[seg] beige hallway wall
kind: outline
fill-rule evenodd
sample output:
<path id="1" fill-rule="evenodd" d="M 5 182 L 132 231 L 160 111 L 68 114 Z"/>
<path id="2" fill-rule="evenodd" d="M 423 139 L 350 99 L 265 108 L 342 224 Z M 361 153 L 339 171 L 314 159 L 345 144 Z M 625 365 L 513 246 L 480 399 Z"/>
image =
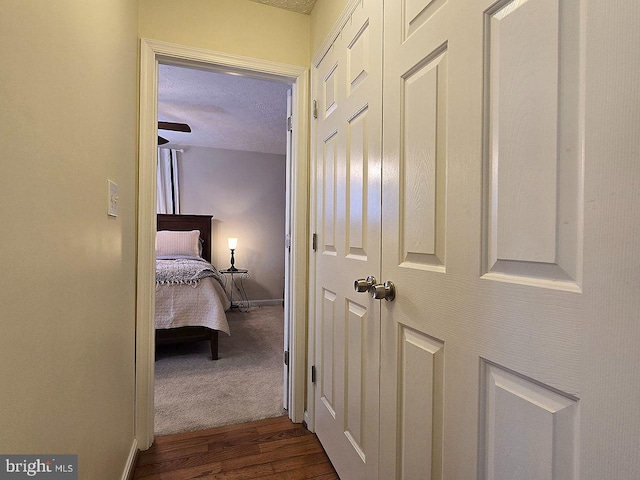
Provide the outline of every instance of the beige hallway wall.
<path id="1" fill-rule="evenodd" d="M 137 4 L 129 0 L 41 1 L 6 0 L 0 16 L 0 112 L 0 147 L 2 154 L 0 244 L 2 255 L 0 361 L 0 453 L 78 453 L 81 478 L 110 479 L 119 478 L 133 442 L 134 372 L 136 146 Z M 107 217 L 107 178 L 119 185 L 119 216 Z"/>
<path id="2" fill-rule="evenodd" d="M 310 16 L 311 26 L 310 24 L 311 54 L 312 58 L 316 55 L 329 33 L 347 5 L 348 0 L 317 0 L 313 10 Z"/>
<path id="3" fill-rule="evenodd" d="M 310 59 L 309 27 L 310 19 L 309 15 L 304 15 L 246 0 L 182 0 L 178 2 L 170 0 L 139 0 L 139 37 L 158 40 L 215 51 L 293 65 L 308 66 Z"/>

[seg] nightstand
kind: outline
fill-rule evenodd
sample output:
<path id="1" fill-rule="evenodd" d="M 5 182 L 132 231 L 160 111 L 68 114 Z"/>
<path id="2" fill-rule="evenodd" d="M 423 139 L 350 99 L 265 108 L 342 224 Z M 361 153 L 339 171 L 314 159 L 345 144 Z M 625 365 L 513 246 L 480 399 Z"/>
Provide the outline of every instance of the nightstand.
<path id="1" fill-rule="evenodd" d="M 223 275 L 226 291 L 228 287 L 229 296 L 231 304 L 230 309 L 237 308 L 241 311 L 249 311 L 249 303 L 243 282 L 244 279 L 250 278 L 249 271 L 246 269 L 236 269 L 234 270 L 227 269 L 218 271 Z M 234 305 L 234 289 L 240 297 L 238 301 Z M 239 278 L 239 282 L 235 281 Z"/>

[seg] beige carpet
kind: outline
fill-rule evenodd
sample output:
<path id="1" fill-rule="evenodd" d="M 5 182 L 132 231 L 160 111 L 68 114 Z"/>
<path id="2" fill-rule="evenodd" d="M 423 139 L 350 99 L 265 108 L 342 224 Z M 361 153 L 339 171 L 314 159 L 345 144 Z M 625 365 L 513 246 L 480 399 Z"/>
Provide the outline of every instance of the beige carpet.
<path id="1" fill-rule="evenodd" d="M 210 361 L 208 342 L 188 344 L 159 346 L 156 352 L 155 373 L 155 434 L 160 435 L 204 429 L 283 415 L 282 403 L 283 321 L 283 308 L 279 306 L 253 307 L 250 312 L 227 312 L 232 336 L 219 333 L 219 360 Z"/>

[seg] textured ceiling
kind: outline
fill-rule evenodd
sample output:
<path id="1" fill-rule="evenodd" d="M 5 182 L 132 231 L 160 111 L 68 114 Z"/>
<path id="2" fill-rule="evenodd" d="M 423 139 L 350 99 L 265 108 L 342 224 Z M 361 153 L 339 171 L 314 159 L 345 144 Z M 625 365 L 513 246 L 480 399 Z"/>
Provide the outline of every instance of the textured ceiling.
<path id="1" fill-rule="evenodd" d="M 236 74 L 215 72 L 193 68 L 164 65 L 160 64 L 158 78 L 158 120 L 190 124 L 193 133 L 185 133 L 160 130 L 158 134 L 171 142 L 166 145 L 178 148 L 185 146 L 196 146 L 279 154 L 286 154 L 286 93 L 290 85 L 283 83 L 240 76 Z"/>
<path id="2" fill-rule="evenodd" d="M 306 14 L 310 14 L 317 0 L 250 0 L 252 1 L 276 7 L 285 9 L 299 13 Z"/>

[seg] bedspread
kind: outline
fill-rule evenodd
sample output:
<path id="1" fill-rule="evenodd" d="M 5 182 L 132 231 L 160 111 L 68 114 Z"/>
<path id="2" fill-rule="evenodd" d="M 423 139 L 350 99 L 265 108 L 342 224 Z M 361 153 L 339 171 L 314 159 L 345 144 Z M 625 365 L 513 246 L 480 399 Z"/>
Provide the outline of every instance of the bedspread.
<path id="1" fill-rule="evenodd" d="M 165 285 L 179 285 L 177 284 L 197 286 L 200 280 L 207 277 L 214 277 L 222 284 L 221 275 L 214 266 L 201 258 L 187 257 L 182 258 L 173 258 L 169 259 L 159 258 L 156 259 L 156 286 Z"/>
<path id="2" fill-rule="evenodd" d="M 225 312 L 230 306 L 229 300 L 222 286 L 215 277 L 207 277 L 200 280 L 197 286 L 189 285 L 160 285 L 156 288 L 155 311 L 155 329 L 162 329 L 175 328 L 186 326 L 204 326 L 230 334 L 229 327 Z"/>

